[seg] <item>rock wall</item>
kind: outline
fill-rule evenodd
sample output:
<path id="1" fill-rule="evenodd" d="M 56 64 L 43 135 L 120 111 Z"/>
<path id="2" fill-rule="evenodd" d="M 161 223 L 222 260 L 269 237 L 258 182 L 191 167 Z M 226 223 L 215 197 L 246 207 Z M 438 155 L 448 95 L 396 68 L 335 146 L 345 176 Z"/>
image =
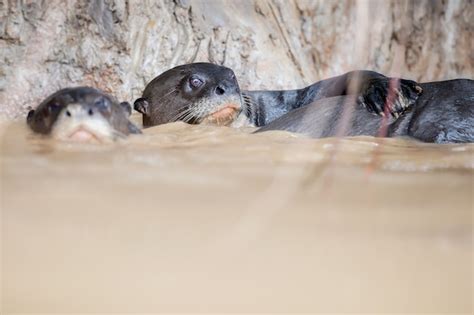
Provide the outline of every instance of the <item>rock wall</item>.
<path id="1" fill-rule="evenodd" d="M 121 100 L 132 101 L 139 96 L 146 83 L 161 72 L 180 64 L 198 61 L 209 61 L 234 68 L 243 88 L 250 89 L 301 87 L 314 81 L 355 69 L 365 68 L 419 80 L 433 80 L 460 77 L 473 77 L 474 69 L 473 34 L 474 0 L 419 0 L 415 1 L 385 0 L 332 1 L 324 0 L 173 0 L 0 0 L 0 120 L 23 118 L 28 106 L 35 107 L 41 99 L 58 89 L 68 86 L 81 85 L 95 86 L 114 94 Z"/>

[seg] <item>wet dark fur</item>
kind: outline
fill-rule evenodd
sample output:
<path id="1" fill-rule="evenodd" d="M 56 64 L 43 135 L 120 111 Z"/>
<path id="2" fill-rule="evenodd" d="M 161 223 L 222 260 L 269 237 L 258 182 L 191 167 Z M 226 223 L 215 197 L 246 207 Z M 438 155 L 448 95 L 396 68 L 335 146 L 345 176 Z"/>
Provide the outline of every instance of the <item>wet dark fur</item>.
<path id="1" fill-rule="evenodd" d="M 390 137 L 399 136 L 408 136 L 425 142 L 446 143 L 457 143 L 474 142 L 474 81 L 467 79 L 453 80 L 418 84 L 423 88 L 423 92 L 412 107 L 397 119 L 393 118 L 386 118 L 388 123 L 386 136 Z M 306 107 L 294 110 L 258 130 L 257 132 L 272 130 L 286 130 L 294 132 L 303 133 L 315 138 L 335 136 L 356 136 L 360 135 L 377 136 L 381 131 L 382 118 L 370 114 L 363 105 L 357 102 L 357 98 L 353 96 L 340 96 L 319 100 Z M 342 123 L 343 112 L 348 112 L 349 121 L 345 129 Z"/>
<path id="2" fill-rule="evenodd" d="M 256 126 L 263 126 L 291 111 L 298 108 L 306 106 L 315 101 L 325 98 L 344 95 L 358 95 L 356 101 L 365 107 L 367 111 L 382 115 L 384 112 L 384 108 L 392 79 L 376 72 L 362 70 L 360 71 L 353 71 L 340 76 L 320 81 L 302 89 L 294 90 L 270 91 L 243 91 L 244 100 L 252 103 L 257 109 L 252 112 L 254 115 L 250 117 Z M 416 82 L 402 79 L 394 79 L 394 97 L 393 101 L 389 106 L 387 113 L 395 117 L 401 114 L 414 103 L 422 90 Z"/>
<path id="3" fill-rule="evenodd" d="M 243 104 L 242 110 L 249 123 L 258 126 L 265 126 L 257 132 L 279 129 L 305 133 L 313 137 L 369 135 L 375 136 L 380 134 L 382 121 L 388 123 L 386 136 L 409 136 L 427 142 L 473 142 L 473 81 L 465 79 L 420 84 L 409 80 L 389 78 L 373 71 L 353 71 L 340 76 L 317 82 L 307 87 L 298 90 L 276 91 L 245 91 L 241 93 Z M 240 94 L 237 82 L 231 70 L 225 67 L 206 63 L 199 63 L 180 66 L 165 72 L 147 85 L 142 98 L 135 101 L 135 108 L 143 114 L 144 126 L 150 126 L 180 120 L 197 124 L 200 120 L 180 119 L 179 113 L 186 110 L 204 100 L 216 108 L 222 103 L 223 95 L 215 92 L 221 84 L 233 95 Z M 203 90 L 189 91 L 189 80 L 194 74 L 202 78 L 207 82 Z M 342 129 L 340 121 L 346 106 L 351 106 L 352 115 L 346 130 Z"/>
<path id="4" fill-rule="evenodd" d="M 146 87 L 141 98 L 137 99 L 134 103 L 134 109 L 143 114 L 143 126 L 148 127 L 180 120 L 190 123 L 199 123 L 199 117 L 184 114 L 191 110 L 194 102 L 197 100 L 205 100 L 210 103 L 214 103 L 215 107 L 219 106 L 224 96 L 234 96 L 240 101 L 241 98 L 239 85 L 232 70 L 228 68 L 208 63 L 195 63 L 176 67 L 163 73 L 151 81 Z M 190 84 L 191 78 L 197 78 L 203 81 L 203 86 L 198 88 L 193 88 Z"/>
<path id="5" fill-rule="evenodd" d="M 125 135 L 132 133 L 140 133 L 142 132 L 127 119 L 131 113 L 131 106 L 128 102 L 119 103 L 110 96 L 99 90 L 89 87 L 74 87 L 60 90 L 46 98 L 35 110 L 31 110 L 27 116 L 27 123 L 33 131 L 42 134 L 49 134 L 60 113 L 70 104 L 79 104 L 87 110 L 91 109 L 91 114 L 100 114 L 107 119 L 111 126 L 117 131 Z"/>
<path id="6" fill-rule="evenodd" d="M 194 63 L 176 67 L 165 72 L 151 81 L 146 87 L 141 98 L 137 99 L 134 104 L 134 108 L 143 114 L 143 126 L 147 127 L 179 120 L 191 123 L 200 123 L 199 117 L 185 116 L 189 119 L 182 119 L 179 114 L 188 111 L 199 101 L 205 99 L 216 108 L 221 105 L 224 95 L 233 95 L 242 99 L 242 110 L 248 120 L 249 125 L 262 126 L 283 115 L 297 108 L 305 106 L 316 100 L 332 96 L 353 94 L 359 96 L 358 101 L 370 112 L 382 114 L 391 79 L 375 72 L 367 71 L 354 71 L 341 76 L 324 80 L 298 90 L 272 91 L 244 91 L 240 94 L 238 83 L 232 70 L 225 67 L 208 63 Z M 397 116 L 414 103 L 421 90 L 414 81 L 400 80 L 396 90 L 400 91 L 387 113 Z M 201 89 L 191 90 L 189 82 L 193 76 L 201 78 L 206 83 Z M 224 93 L 220 94 L 215 91 L 221 87 Z"/>

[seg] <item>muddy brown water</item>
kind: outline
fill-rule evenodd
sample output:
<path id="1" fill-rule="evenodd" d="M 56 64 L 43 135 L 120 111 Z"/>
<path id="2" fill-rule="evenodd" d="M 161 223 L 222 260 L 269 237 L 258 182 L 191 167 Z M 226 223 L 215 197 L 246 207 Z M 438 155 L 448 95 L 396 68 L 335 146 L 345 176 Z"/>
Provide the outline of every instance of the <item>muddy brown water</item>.
<path id="1" fill-rule="evenodd" d="M 144 136 L 134 136 L 113 145 L 84 145 L 60 143 L 32 136 L 21 122 L 3 124 L 1 149 L 2 311 L 9 313 L 243 312 L 427 312 L 468 313 L 472 310 L 473 290 L 473 191 L 474 145 L 434 145 L 399 139 L 383 139 L 368 137 L 315 140 L 284 132 L 274 132 L 256 135 L 224 127 L 193 126 L 177 123 L 146 129 Z"/>

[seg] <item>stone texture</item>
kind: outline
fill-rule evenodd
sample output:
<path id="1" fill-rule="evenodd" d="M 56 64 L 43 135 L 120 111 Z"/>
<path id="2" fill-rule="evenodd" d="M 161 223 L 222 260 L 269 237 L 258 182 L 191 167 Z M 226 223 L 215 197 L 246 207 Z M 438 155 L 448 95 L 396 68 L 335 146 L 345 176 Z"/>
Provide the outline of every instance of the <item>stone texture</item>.
<path id="1" fill-rule="evenodd" d="M 132 101 L 140 95 L 146 83 L 161 72 L 179 64 L 198 61 L 210 61 L 234 68 L 243 88 L 250 89 L 281 88 L 297 88 L 320 79 L 344 73 L 350 70 L 364 68 L 423 81 L 461 77 L 473 78 L 474 66 L 473 34 L 474 0 L 422 0 L 414 1 L 386 0 L 333 1 L 323 0 L 247 0 L 243 1 L 225 0 L 66 0 L 0 0 L 0 120 L 23 118 L 28 106 L 35 107 L 45 96 L 63 87 L 79 85 L 91 85 L 112 93 L 122 100 Z"/>

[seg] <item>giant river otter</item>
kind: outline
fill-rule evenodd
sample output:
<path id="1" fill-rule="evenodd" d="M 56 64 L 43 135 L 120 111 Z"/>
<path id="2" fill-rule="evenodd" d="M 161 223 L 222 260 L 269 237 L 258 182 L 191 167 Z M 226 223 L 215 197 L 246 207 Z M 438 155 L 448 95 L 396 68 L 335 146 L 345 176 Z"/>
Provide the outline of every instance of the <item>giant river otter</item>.
<path id="1" fill-rule="evenodd" d="M 143 115 L 143 123 L 145 127 L 181 120 L 190 123 L 206 123 L 238 127 L 243 125 L 262 126 L 257 132 L 268 130 L 288 130 L 307 134 L 313 137 L 323 137 L 339 135 L 364 135 L 375 136 L 381 134 L 381 129 L 386 129 L 384 136 L 407 136 L 428 142 L 474 142 L 474 80 L 464 79 L 426 83 L 418 83 L 408 80 L 389 78 L 373 71 L 353 71 L 341 76 L 324 80 L 298 90 L 276 91 L 241 91 L 232 69 L 208 63 L 197 63 L 179 66 L 165 72 L 150 82 L 145 89 L 142 97 L 135 101 L 134 108 Z M 343 113 L 348 113 L 344 124 Z"/>

